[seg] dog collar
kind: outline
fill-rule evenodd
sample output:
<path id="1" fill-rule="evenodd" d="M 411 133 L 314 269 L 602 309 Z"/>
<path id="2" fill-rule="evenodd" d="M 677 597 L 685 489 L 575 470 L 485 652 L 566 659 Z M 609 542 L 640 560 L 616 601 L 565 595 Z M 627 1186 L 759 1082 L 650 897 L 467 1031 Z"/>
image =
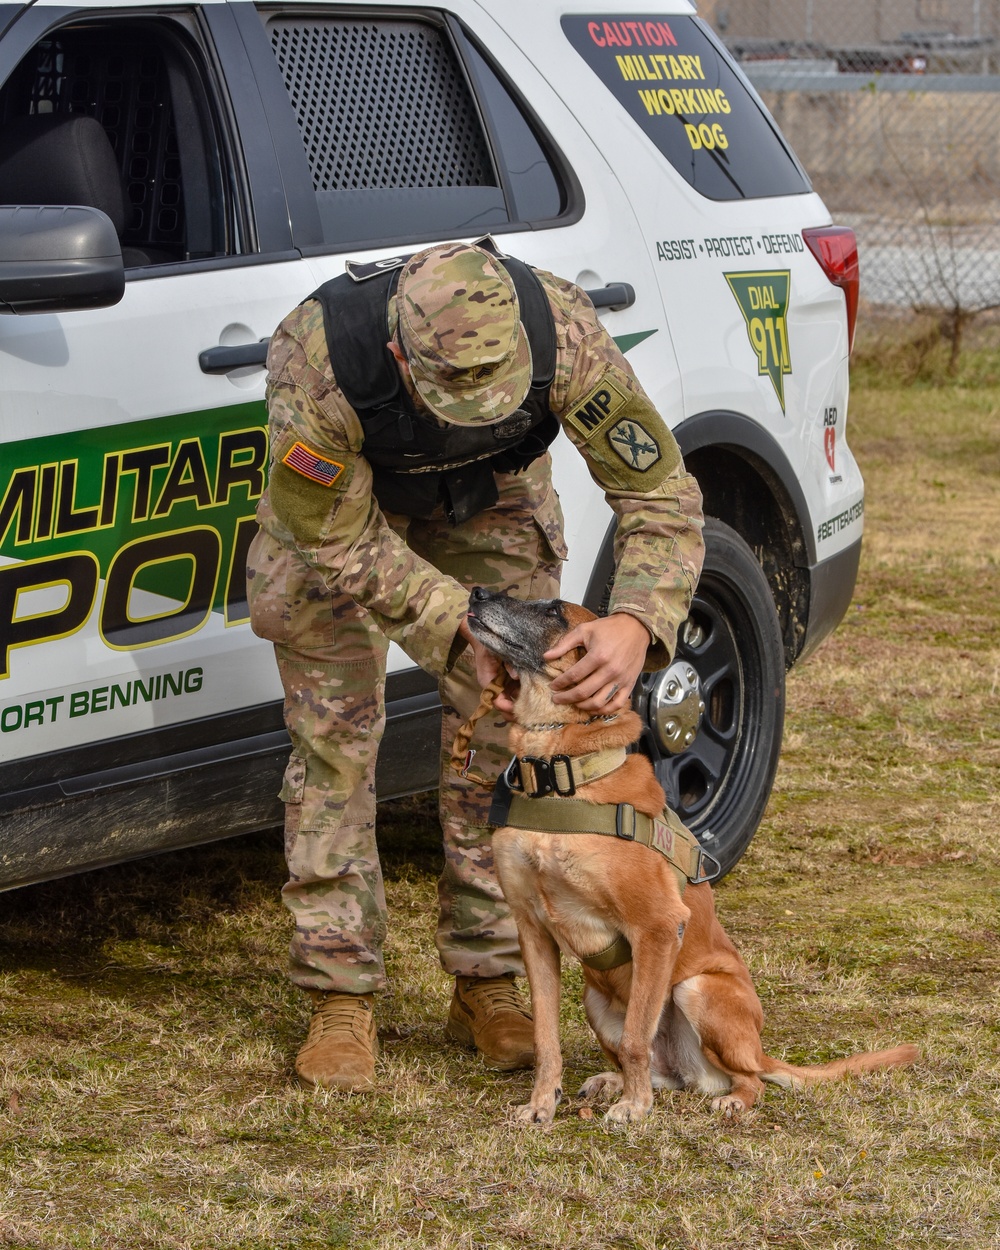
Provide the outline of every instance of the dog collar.
<path id="1" fill-rule="evenodd" d="M 528 755 L 513 758 L 506 772 L 506 780 L 512 791 L 533 799 L 553 794 L 564 797 L 572 797 L 579 786 L 589 783 L 612 773 L 624 764 L 627 754 L 624 747 L 607 749 L 576 757 L 560 754 L 544 757 Z"/>
<path id="2" fill-rule="evenodd" d="M 618 713 L 597 714 L 581 722 L 563 722 L 531 723 L 520 725 L 521 729 L 528 731 L 550 731 L 567 728 L 571 725 L 589 725 L 600 721 L 611 722 L 617 719 Z"/>

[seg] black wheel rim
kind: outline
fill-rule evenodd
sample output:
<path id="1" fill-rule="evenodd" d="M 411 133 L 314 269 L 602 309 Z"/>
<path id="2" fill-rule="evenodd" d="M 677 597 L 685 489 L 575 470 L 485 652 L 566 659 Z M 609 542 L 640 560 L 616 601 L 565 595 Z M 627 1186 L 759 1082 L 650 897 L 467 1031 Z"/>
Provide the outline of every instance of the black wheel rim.
<path id="1" fill-rule="evenodd" d="M 693 832 L 710 844 L 714 832 L 721 836 L 728 817 L 739 807 L 758 754 L 762 703 L 762 646 L 744 601 L 730 584 L 716 577 L 703 576 L 677 647 L 676 660 L 695 669 L 705 707 L 693 742 L 681 754 L 669 754 L 657 733 L 652 714 L 663 673 L 646 674 L 642 681 L 638 708 L 647 726 L 644 739 L 670 806 Z"/>

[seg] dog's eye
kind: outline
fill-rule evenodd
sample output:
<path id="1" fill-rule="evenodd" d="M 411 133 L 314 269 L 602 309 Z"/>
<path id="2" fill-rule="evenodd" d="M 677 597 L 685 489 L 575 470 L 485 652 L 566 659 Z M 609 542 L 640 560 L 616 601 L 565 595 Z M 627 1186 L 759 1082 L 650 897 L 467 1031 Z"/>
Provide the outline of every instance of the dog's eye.
<path id="1" fill-rule="evenodd" d="M 553 601 L 547 609 L 547 614 L 556 617 L 561 616 L 561 605 L 559 601 Z"/>

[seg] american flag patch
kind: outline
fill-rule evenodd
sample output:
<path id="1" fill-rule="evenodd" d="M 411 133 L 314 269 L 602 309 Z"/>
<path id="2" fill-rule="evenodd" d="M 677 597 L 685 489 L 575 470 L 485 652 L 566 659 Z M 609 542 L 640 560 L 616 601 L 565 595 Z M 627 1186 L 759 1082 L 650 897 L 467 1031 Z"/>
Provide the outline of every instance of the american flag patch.
<path id="1" fill-rule="evenodd" d="M 300 442 L 296 442 L 283 458 L 282 462 L 296 472 L 324 486 L 332 486 L 343 471 L 345 466 L 341 463 L 322 456 Z"/>

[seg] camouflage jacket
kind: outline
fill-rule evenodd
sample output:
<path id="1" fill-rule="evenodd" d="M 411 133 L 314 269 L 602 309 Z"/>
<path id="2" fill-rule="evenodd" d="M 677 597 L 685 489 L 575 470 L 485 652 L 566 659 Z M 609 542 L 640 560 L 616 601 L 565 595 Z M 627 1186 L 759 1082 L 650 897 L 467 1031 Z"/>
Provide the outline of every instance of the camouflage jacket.
<path id="1" fill-rule="evenodd" d="M 468 591 L 411 551 L 383 516 L 372 494 L 372 472 L 364 456 L 362 424 L 337 385 L 329 357 L 321 306 L 309 299 L 290 313 L 274 334 L 269 348 L 267 392 L 271 445 L 271 480 L 258 508 L 258 523 L 274 543 L 295 549 L 336 590 L 345 592 L 371 613 L 382 630 L 426 670 L 439 676 L 448 670 L 457 653 L 456 632 L 467 608 Z M 646 625 L 654 639 L 647 658 L 648 669 L 663 667 L 673 657 L 678 629 L 685 618 L 703 559 L 701 496 L 696 481 L 685 472 L 677 444 L 580 287 L 538 270 L 553 313 L 557 340 L 556 370 L 548 402 L 566 434 L 578 448 L 616 516 L 615 577 L 608 611 L 632 614 Z"/>

